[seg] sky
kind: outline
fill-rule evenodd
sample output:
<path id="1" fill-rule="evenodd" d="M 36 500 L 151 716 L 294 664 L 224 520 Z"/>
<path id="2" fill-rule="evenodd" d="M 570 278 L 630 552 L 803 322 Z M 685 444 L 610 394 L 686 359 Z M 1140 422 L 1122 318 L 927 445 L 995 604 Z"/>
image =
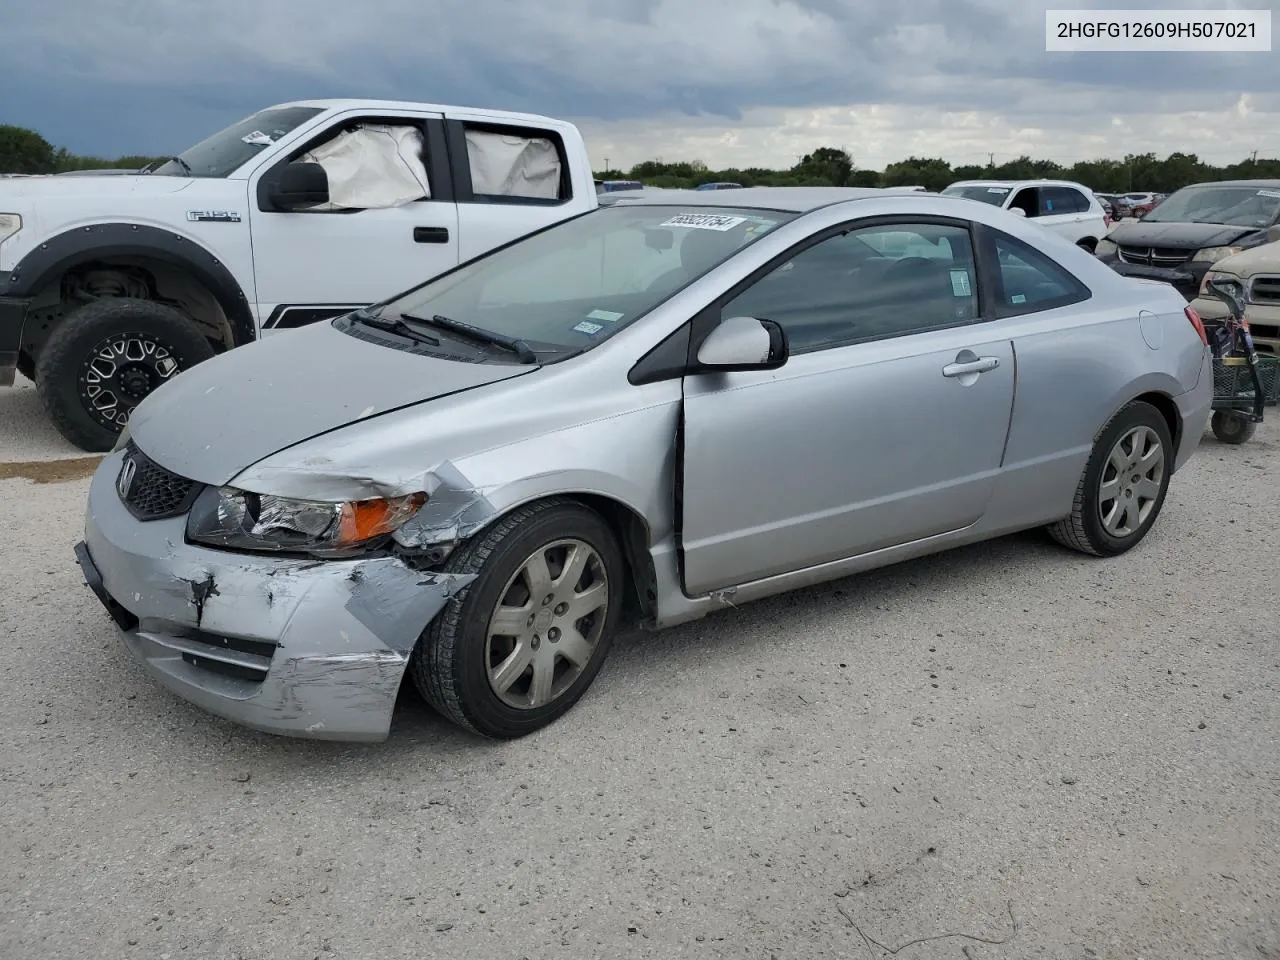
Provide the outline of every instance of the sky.
<path id="1" fill-rule="evenodd" d="M 322 97 L 388 98 L 528 111 L 574 120 L 585 134 L 596 168 L 626 169 L 642 159 L 699 160 L 711 167 L 787 167 L 819 145 L 845 148 L 859 167 L 877 169 L 911 155 L 943 157 L 955 164 L 997 162 L 1025 154 L 1064 162 L 1144 152 L 1192 152 L 1221 165 L 1250 155 L 1280 157 L 1280 49 L 1273 53 L 1046 53 L 1044 9 L 1116 7 L 1095 0 L 1049 3 L 1020 0 L 423 0 L 4 0 L 0 122 L 30 127 L 75 153 L 104 156 L 174 154 L 222 127 L 275 102 Z M 1130 0 L 1125 7 L 1274 9 L 1278 0 L 1162 0 L 1157 5 Z"/>

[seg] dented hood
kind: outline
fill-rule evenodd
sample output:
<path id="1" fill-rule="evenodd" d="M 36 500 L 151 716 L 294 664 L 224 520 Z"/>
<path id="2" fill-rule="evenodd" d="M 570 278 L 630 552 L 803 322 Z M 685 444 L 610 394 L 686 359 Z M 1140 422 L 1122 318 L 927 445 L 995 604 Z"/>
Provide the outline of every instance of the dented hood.
<path id="1" fill-rule="evenodd" d="M 413 404 L 444 397 L 534 371 L 537 366 L 453 361 L 414 353 L 357 339 L 321 322 L 305 328 L 271 335 L 264 340 L 230 351 L 187 370 L 145 398 L 130 417 L 129 430 L 135 443 L 146 455 L 169 470 L 204 483 L 223 485 L 248 467 L 273 453 L 331 430 Z"/>

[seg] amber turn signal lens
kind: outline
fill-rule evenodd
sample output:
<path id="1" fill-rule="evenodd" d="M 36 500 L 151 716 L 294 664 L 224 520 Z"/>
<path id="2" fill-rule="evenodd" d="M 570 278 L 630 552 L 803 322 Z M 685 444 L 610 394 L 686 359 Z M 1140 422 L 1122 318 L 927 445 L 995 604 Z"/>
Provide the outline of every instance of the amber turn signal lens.
<path id="1" fill-rule="evenodd" d="M 393 532 L 414 515 L 427 500 L 425 492 L 406 496 L 386 499 L 382 498 L 344 503 L 341 508 L 340 526 L 336 542 L 337 547 L 357 544 Z"/>

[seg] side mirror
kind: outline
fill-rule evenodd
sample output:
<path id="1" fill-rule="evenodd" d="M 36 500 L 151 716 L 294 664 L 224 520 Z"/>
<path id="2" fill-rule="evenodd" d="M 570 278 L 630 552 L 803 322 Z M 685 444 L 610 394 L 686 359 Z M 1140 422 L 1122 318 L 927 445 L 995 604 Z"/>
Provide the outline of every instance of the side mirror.
<path id="1" fill-rule="evenodd" d="M 706 369 L 721 372 L 776 369 L 785 364 L 789 356 L 787 337 L 782 327 L 771 321 L 742 316 L 725 319 L 711 332 L 699 347 L 697 355 L 698 364 Z"/>
<path id="2" fill-rule="evenodd" d="M 285 211 L 303 209 L 326 203 L 329 199 L 328 178 L 321 164 L 305 162 L 294 162 L 286 165 L 272 175 L 267 187 L 267 198 L 276 209 Z"/>
<path id="3" fill-rule="evenodd" d="M 1267 230 L 1266 237 L 1266 241 L 1269 243 L 1280 241 L 1280 224 L 1271 227 Z"/>
<path id="4" fill-rule="evenodd" d="M 1024 217 L 1024 219 L 1027 215 L 1026 211 L 1020 207 L 1009 207 L 1009 212 L 1017 216 Z"/>

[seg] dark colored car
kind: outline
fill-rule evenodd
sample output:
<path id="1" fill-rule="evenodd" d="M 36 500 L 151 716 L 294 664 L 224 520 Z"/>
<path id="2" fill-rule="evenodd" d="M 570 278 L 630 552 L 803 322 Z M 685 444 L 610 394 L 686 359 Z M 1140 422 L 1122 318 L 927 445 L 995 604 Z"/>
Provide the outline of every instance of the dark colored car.
<path id="1" fill-rule="evenodd" d="M 700 191 L 731 189 L 742 189 L 744 185 L 734 182 L 712 182 L 699 185 L 693 189 Z"/>
<path id="2" fill-rule="evenodd" d="M 1280 221 L 1280 180 L 1242 180 L 1195 184 L 1172 193 L 1140 221 L 1119 223 L 1106 238 L 1098 243 L 1095 253 L 1104 262 L 1123 275 L 1172 283 L 1189 302 L 1197 296 L 1204 275 L 1216 261 L 1266 242 L 1268 228 Z"/>
<path id="3" fill-rule="evenodd" d="M 1127 218 L 1132 216 L 1132 210 L 1131 205 L 1127 198 L 1121 195 L 1111 194 L 1096 194 L 1100 200 L 1106 200 L 1111 206 L 1114 216 L 1116 220 Z"/>

